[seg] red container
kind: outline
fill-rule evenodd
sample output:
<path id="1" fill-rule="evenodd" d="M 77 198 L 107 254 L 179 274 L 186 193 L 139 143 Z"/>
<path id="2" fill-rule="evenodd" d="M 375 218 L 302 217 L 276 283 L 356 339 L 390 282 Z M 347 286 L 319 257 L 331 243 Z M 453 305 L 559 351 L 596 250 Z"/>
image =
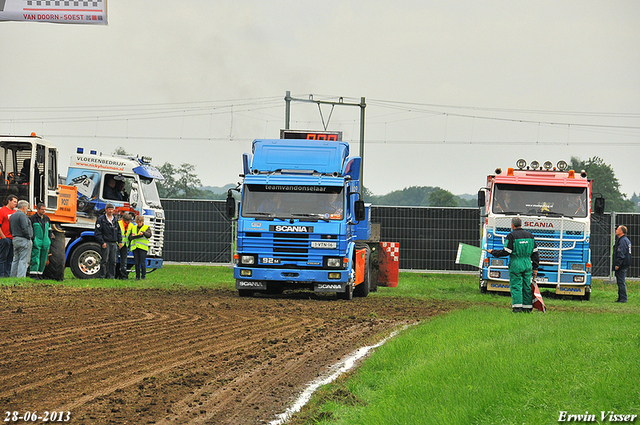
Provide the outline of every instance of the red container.
<path id="1" fill-rule="evenodd" d="M 399 242 L 380 242 L 380 248 L 378 256 L 379 265 L 378 278 L 378 286 L 397 287 L 399 276 Z"/>

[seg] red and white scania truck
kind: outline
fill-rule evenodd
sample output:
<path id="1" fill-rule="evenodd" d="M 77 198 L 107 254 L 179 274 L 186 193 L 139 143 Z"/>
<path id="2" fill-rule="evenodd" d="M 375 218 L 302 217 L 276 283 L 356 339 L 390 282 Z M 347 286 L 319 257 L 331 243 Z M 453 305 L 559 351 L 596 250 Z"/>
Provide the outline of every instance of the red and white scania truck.
<path id="1" fill-rule="evenodd" d="M 482 249 L 502 250 L 511 231 L 511 219 L 517 216 L 522 219 L 523 227 L 534 235 L 539 251 L 540 263 L 536 281 L 539 287 L 553 288 L 557 294 L 577 296 L 589 301 L 591 290 L 591 269 L 590 228 L 592 215 L 601 215 L 604 211 L 604 198 L 596 196 L 592 211 L 593 183 L 585 171 L 577 172 L 569 170 L 566 161 L 559 161 L 555 167 L 549 160 L 541 166 L 536 160 L 527 165 L 525 160 L 521 159 L 516 162 L 516 168 L 509 168 L 505 174 L 500 168 L 487 177 L 486 185 L 478 193 L 478 205 L 481 209 L 482 222 Z M 489 291 L 509 292 L 509 258 L 491 258 L 483 258 L 479 287 L 482 293 Z"/>

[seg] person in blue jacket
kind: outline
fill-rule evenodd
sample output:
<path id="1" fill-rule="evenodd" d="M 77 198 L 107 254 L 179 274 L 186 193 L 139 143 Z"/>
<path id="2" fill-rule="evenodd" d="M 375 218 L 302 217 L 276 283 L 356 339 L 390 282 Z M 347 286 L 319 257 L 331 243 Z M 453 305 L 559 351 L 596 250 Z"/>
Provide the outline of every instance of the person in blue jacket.
<path id="1" fill-rule="evenodd" d="M 115 209 L 113 204 L 109 203 L 105 207 L 105 213 L 96 220 L 94 235 L 97 241 L 100 245 L 102 249 L 101 254 L 100 278 L 114 279 L 116 270 L 117 252 L 123 246 L 122 241 L 122 235 L 116 218 L 114 214 Z"/>
<path id="2" fill-rule="evenodd" d="M 631 243 L 626 235 L 627 235 L 627 227 L 622 225 L 616 228 L 615 234 L 617 238 L 615 243 L 613 252 L 614 256 L 613 267 L 618 287 L 618 299 L 614 302 L 623 303 L 627 303 L 627 293 L 625 280 L 627 271 L 631 263 Z"/>

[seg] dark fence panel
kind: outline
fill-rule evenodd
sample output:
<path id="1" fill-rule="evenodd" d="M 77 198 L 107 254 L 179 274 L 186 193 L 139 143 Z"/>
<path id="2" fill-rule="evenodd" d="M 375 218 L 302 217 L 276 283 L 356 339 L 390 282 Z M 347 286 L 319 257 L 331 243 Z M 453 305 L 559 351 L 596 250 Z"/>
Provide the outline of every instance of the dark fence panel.
<path id="1" fill-rule="evenodd" d="M 478 208 L 445 208 L 373 206 L 371 211 L 372 223 L 381 223 L 381 241 L 400 242 L 400 268 L 408 270 L 452 271 L 476 271 L 474 267 L 454 264 L 459 242 L 479 246 L 481 221 Z M 162 202 L 166 215 L 164 255 L 165 261 L 188 262 L 232 263 L 233 227 L 225 212 L 225 201 L 163 199 Z M 605 277 L 611 274 L 612 234 L 618 224 L 627 226 L 634 253 L 628 277 L 640 277 L 640 214 L 606 214 L 599 220 L 593 220 L 591 227 L 592 276 Z"/>
<path id="2" fill-rule="evenodd" d="M 165 237 L 163 255 L 164 261 L 187 262 L 223 263 L 232 263 L 231 247 L 233 235 L 231 221 L 226 217 L 225 208 L 225 201 L 162 199 L 162 203 L 165 213 Z"/>
<path id="3" fill-rule="evenodd" d="M 479 246 L 480 234 L 480 223 L 479 210 L 470 208 L 393 207 L 375 206 L 372 209 L 372 223 L 381 223 L 381 241 L 400 242 L 400 269 L 429 270 L 458 270 L 469 271 L 477 269 L 470 266 L 454 264 L 459 242 Z"/>
<path id="4" fill-rule="evenodd" d="M 627 277 L 640 277 L 640 214 L 634 213 L 614 213 L 614 220 L 615 226 L 611 227 L 610 232 L 613 232 L 618 225 L 623 225 L 627 227 L 628 231 L 627 235 L 632 245 L 632 264 L 627 273 Z"/>
<path id="5" fill-rule="evenodd" d="M 591 225 L 591 243 L 590 241 L 591 253 L 592 275 L 601 277 L 608 276 L 610 272 L 611 234 L 611 220 L 612 218 L 610 214 L 606 214 L 599 219 L 593 219 Z"/>

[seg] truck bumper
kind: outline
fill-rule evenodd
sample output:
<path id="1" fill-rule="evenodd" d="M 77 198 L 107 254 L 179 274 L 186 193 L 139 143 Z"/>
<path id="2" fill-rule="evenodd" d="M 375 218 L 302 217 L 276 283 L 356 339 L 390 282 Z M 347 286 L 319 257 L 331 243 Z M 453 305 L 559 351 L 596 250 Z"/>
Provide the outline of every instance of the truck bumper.
<path id="1" fill-rule="evenodd" d="M 539 287 L 555 289 L 555 293 L 559 295 L 565 295 L 584 296 L 590 289 L 590 284 L 576 283 L 577 284 L 567 283 L 560 284 L 544 282 L 546 283 L 537 282 Z M 486 291 L 501 292 L 510 292 L 510 287 L 509 282 L 490 280 L 486 281 Z"/>
<path id="2" fill-rule="evenodd" d="M 147 258 L 146 261 L 146 265 L 147 269 L 158 269 L 162 268 L 163 264 L 163 259 L 161 258 Z"/>
<path id="3" fill-rule="evenodd" d="M 244 289 L 265 290 L 268 281 L 291 283 L 293 287 L 297 284 L 304 285 L 313 285 L 317 291 L 336 292 L 339 285 L 344 292 L 344 289 L 349 282 L 349 272 L 343 269 L 333 270 L 281 269 L 271 269 L 235 267 L 234 274 L 237 289 Z M 333 278 L 328 277 L 330 274 L 335 275 Z M 251 277 L 247 275 L 250 271 Z"/>

